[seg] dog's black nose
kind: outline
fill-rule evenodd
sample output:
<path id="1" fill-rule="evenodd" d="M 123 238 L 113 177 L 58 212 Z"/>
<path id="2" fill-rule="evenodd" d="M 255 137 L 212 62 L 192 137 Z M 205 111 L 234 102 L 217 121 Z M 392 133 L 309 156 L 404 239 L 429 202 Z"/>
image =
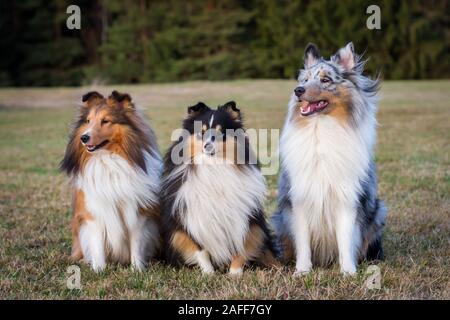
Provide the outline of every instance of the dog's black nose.
<path id="1" fill-rule="evenodd" d="M 305 88 L 301 86 L 297 87 L 296 87 L 294 91 L 294 92 L 297 97 L 301 97 L 305 92 Z"/>
<path id="2" fill-rule="evenodd" d="M 87 143 L 89 141 L 90 137 L 88 134 L 85 134 L 80 137 L 80 138 L 83 143 Z"/>
<path id="3" fill-rule="evenodd" d="M 213 154 L 214 152 L 214 145 L 212 143 L 208 142 L 204 145 L 204 148 L 205 152 L 209 154 Z"/>

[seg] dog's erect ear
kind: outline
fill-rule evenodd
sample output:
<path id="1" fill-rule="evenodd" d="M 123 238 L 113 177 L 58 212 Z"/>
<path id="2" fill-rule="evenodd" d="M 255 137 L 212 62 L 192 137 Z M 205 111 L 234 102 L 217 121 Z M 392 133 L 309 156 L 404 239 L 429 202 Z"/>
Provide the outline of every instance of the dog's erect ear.
<path id="1" fill-rule="evenodd" d="M 338 50 L 336 54 L 332 56 L 331 60 L 342 67 L 345 71 L 350 71 L 354 69 L 357 64 L 357 61 L 358 57 L 355 53 L 354 50 L 354 46 L 352 42 L 349 42 L 346 46 Z"/>
<path id="2" fill-rule="evenodd" d="M 320 59 L 321 58 L 320 53 L 316 45 L 312 43 L 310 43 L 306 46 L 304 54 L 304 68 L 308 68 L 312 66 L 317 63 Z"/>
<path id="3" fill-rule="evenodd" d="M 200 114 L 206 111 L 211 110 L 207 105 L 202 102 L 198 102 L 196 105 L 188 107 L 187 111 L 189 116 L 195 116 Z"/>
<path id="4" fill-rule="evenodd" d="M 125 108 L 134 108 L 134 104 L 132 103 L 132 99 L 130 95 L 126 93 L 119 93 L 118 91 L 114 90 L 108 98 L 108 105 L 115 105 L 117 104 Z"/>
<path id="5" fill-rule="evenodd" d="M 228 112 L 232 119 L 236 121 L 240 121 L 241 119 L 241 115 L 240 110 L 236 107 L 236 103 L 233 101 L 231 101 L 224 104 L 224 105 L 219 107 L 219 110 L 223 110 L 227 112 Z"/>
<path id="6" fill-rule="evenodd" d="M 85 106 L 89 107 L 95 104 L 98 104 L 104 98 L 101 94 L 96 91 L 92 91 L 87 93 L 82 96 L 82 101 L 85 105 Z"/>

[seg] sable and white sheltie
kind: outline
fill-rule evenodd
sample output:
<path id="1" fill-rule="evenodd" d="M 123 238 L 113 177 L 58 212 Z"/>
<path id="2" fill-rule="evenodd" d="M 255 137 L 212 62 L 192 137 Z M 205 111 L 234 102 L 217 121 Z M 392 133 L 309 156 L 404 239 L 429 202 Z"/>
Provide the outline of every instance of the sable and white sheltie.
<path id="1" fill-rule="evenodd" d="M 90 92 L 83 96 L 79 116 L 73 128 L 64 158 L 60 166 L 70 177 L 73 190 L 72 249 L 72 258 L 76 260 L 85 259 L 96 272 L 104 269 L 107 261 L 129 264 L 141 271 L 160 246 L 159 226 L 160 222 L 160 204 L 159 197 L 162 162 L 156 142 L 155 135 L 136 108 L 129 95 L 114 91 L 107 99 L 97 92 Z"/>
<path id="2" fill-rule="evenodd" d="M 162 196 L 163 200 L 162 223 L 168 261 L 175 264 L 184 263 L 190 265 L 198 265 L 204 273 L 214 272 L 214 268 L 229 267 L 230 274 L 241 274 L 246 263 L 253 262 L 265 265 L 277 265 L 272 250 L 271 237 L 266 223 L 263 211 L 266 189 L 265 181 L 256 162 L 247 137 L 244 130 L 240 111 L 234 102 L 229 102 L 214 111 L 201 102 L 196 105 L 188 108 L 188 115 L 183 124 L 183 134 L 170 148 L 164 160 L 165 166 L 162 181 Z"/>
<path id="3" fill-rule="evenodd" d="M 353 44 L 349 43 L 328 60 L 323 59 L 315 45 L 310 44 L 306 47 L 304 59 L 304 69 L 300 70 L 297 86 L 292 94 L 288 108 L 288 113 L 280 143 L 281 169 L 279 185 L 279 211 L 272 217 L 278 242 L 283 250 L 283 258 L 287 260 L 296 255 L 296 273 L 308 273 L 313 265 L 327 265 L 338 259 L 343 274 L 355 274 L 357 262 L 366 259 L 378 259 L 383 257 L 381 238 L 387 212 L 383 202 L 377 199 L 377 181 L 373 153 L 376 137 L 376 108 L 379 79 L 372 80 L 362 74 L 365 62 L 354 51 Z"/>

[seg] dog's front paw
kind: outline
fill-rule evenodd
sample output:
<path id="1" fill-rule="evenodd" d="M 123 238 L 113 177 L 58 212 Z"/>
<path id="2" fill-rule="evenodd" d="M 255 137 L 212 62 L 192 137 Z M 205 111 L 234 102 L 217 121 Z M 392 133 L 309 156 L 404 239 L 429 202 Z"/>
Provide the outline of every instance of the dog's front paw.
<path id="1" fill-rule="evenodd" d="M 214 272 L 214 268 L 211 266 L 202 266 L 201 268 L 202 274 L 207 275 L 213 274 Z"/>
<path id="2" fill-rule="evenodd" d="M 106 263 L 102 262 L 92 262 L 91 267 L 94 272 L 98 273 L 103 271 L 106 267 Z"/>
<path id="3" fill-rule="evenodd" d="M 355 275 L 357 270 L 355 265 L 353 264 L 343 264 L 345 265 L 341 265 L 340 272 L 345 276 L 353 276 Z"/>
<path id="4" fill-rule="evenodd" d="M 214 273 L 214 268 L 210 260 L 210 257 L 208 252 L 203 250 L 202 251 L 198 251 L 196 254 L 197 262 L 198 265 L 201 269 L 203 274 L 210 274 Z"/>
<path id="5" fill-rule="evenodd" d="M 301 277 L 309 274 L 311 270 L 312 269 L 304 270 L 299 269 L 301 270 L 296 269 L 296 270 L 293 274 L 294 277 Z"/>
<path id="6" fill-rule="evenodd" d="M 353 269 L 347 270 L 341 269 L 341 274 L 345 276 L 352 276 L 356 275 L 356 268 L 354 271 Z"/>
<path id="7" fill-rule="evenodd" d="M 145 271 L 146 267 L 145 266 L 142 262 L 138 261 L 140 262 L 133 262 L 131 266 L 132 270 L 137 272 L 141 272 Z"/>
<path id="8" fill-rule="evenodd" d="M 294 276 L 302 276 L 307 274 L 310 273 L 310 272 L 312 268 L 312 263 L 310 262 L 306 262 L 308 263 L 298 263 L 296 266 L 296 271 L 294 272 Z"/>
<path id="9" fill-rule="evenodd" d="M 229 273 L 230 276 L 235 277 L 241 277 L 243 274 L 243 270 L 240 266 L 239 268 L 230 268 Z"/>
<path id="10" fill-rule="evenodd" d="M 146 266 L 144 262 L 143 263 L 144 259 L 141 256 L 137 255 L 132 255 L 131 258 L 131 267 L 133 271 L 135 271 L 140 272 L 145 271 Z"/>

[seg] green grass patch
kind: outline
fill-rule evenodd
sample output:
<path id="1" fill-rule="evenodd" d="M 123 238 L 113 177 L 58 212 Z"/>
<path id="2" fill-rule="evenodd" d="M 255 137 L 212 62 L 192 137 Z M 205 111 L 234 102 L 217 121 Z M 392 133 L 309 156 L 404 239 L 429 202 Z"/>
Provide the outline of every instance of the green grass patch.
<path id="1" fill-rule="evenodd" d="M 172 268 L 157 262 L 140 275 L 129 268 L 111 265 L 101 274 L 95 274 L 87 266 L 80 264 L 82 290 L 67 290 L 66 283 L 71 242 L 70 229 L 70 191 L 67 186 L 67 180 L 58 170 L 58 164 L 63 156 L 70 124 L 76 108 L 75 102 L 88 88 L 0 90 L 0 100 L 6 107 L 0 107 L 0 299 L 89 299 L 94 298 L 119 299 L 245 299 L 269 298 L 282 299 L 389 299 L 426 298 L 439 299 L 450 298 L 449 236 L 450 232 L 450 108 L 449 103 L 450 81 L 396 81 L 383 84 L 378 120 L 380 124 L 376 154 L 379 177 L 379 193 L 390 209 L 384 241 L 387 260 L 378 264 L 382 277 L 382 289 L 370 291 L 365 284 L 368 263 L 361 264 L 357 277 L 351 278 L 342 277 L 336 264 L 328 269 L 318 268 L 304 278 L 293 278 L 294 266 L 290 265 L 281 270 L 247 269 L 241 279 L 233 279 L 220 272 L 209 277 L 204 276 L 195 268 Z M 119 90 L 129 92 L 144 109 L 154 128 L 163 152 L 169 147 L 171 131 L 179 126 L 188 106 L 200 101 L 215 105 L 234 99 L 243 111 L 248 128 L 282 128 L 289 94 L 294 86 L 294 81 L 264 80 L 242 80 L 224 82 L 191 82 L 176 84 L 118 86 Z M 277 175 L 266 177 L 269 189 L 266 211 L 268 216 L 276 209 Z M 98 89 L 108 95 L 112 87 Z"/>

